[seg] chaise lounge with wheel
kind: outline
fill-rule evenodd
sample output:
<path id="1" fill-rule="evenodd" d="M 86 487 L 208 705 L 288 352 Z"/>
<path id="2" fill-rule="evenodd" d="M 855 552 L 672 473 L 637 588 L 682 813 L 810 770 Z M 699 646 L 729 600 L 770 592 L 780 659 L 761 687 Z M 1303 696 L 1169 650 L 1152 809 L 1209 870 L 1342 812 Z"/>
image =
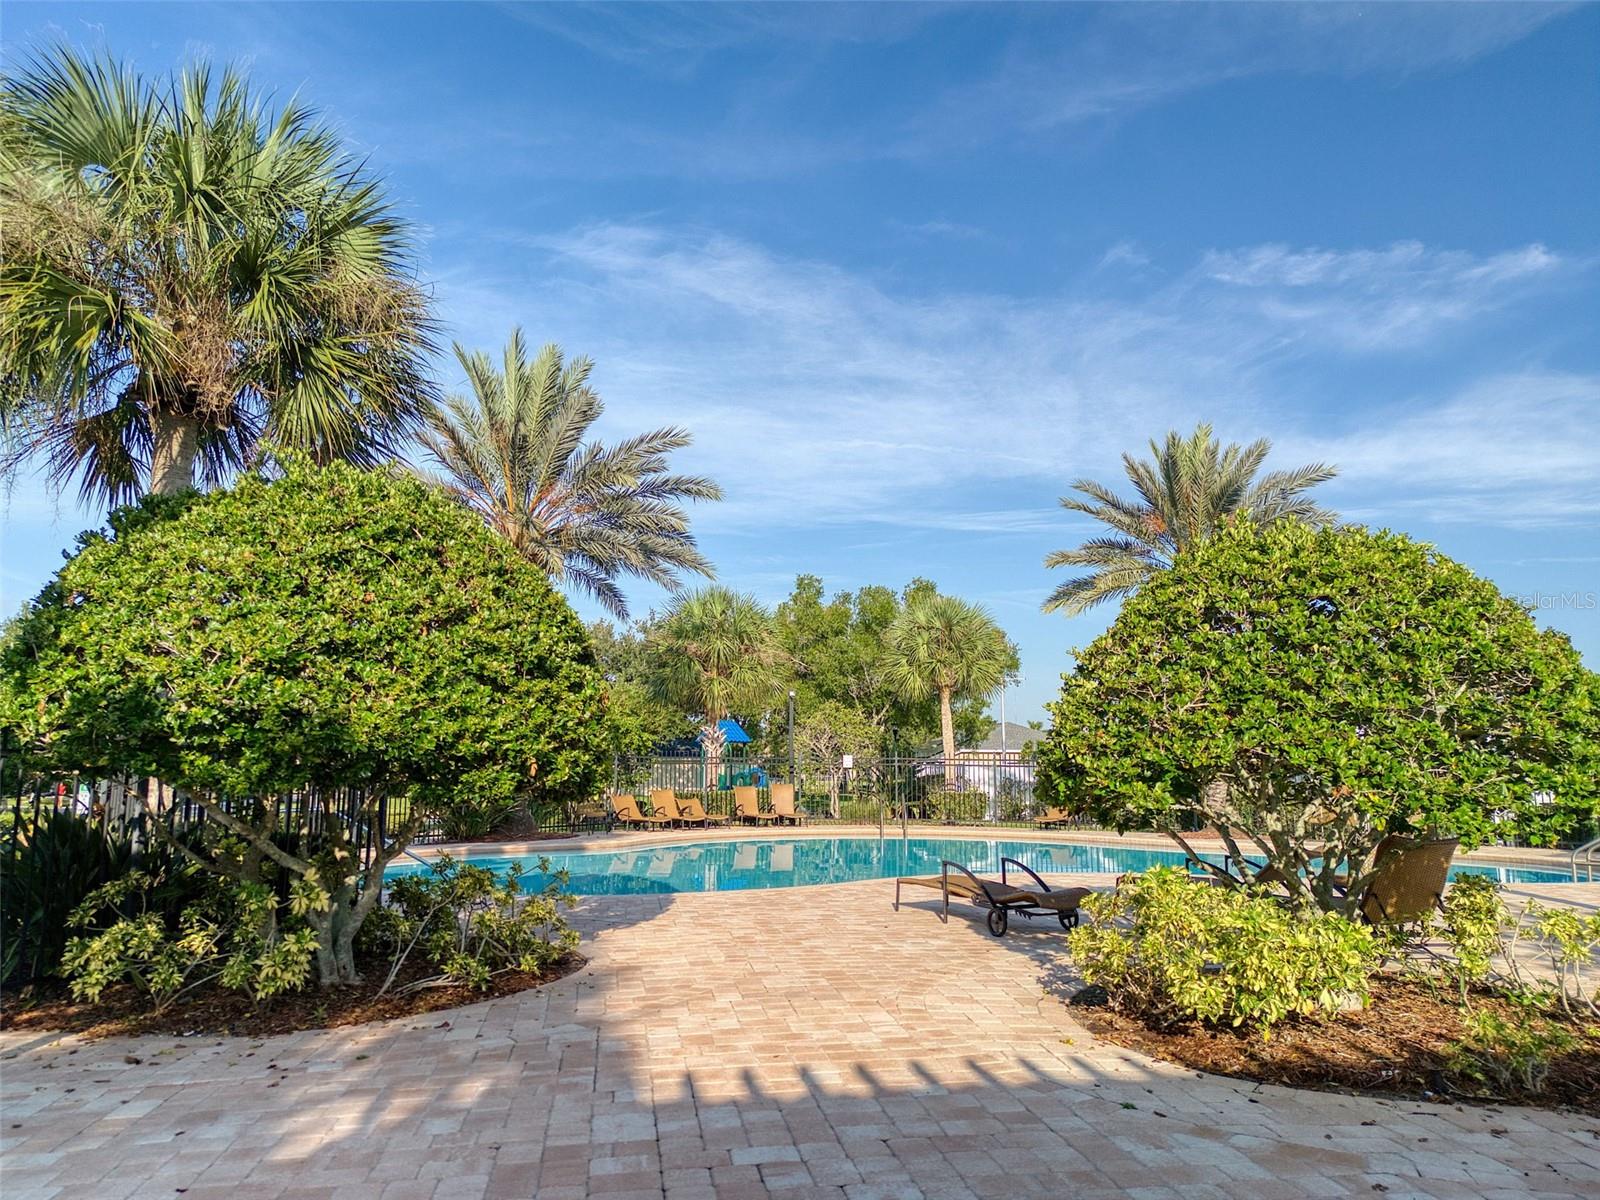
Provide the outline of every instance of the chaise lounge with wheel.
<path id="1" fill-rule="evenodd" d="M 901 888 L 906 885 L 934 888 L 941 892 L 943 900 L 941 919 L 948 923 L 951 897 L 967 901 L 987 910 L 986 924 L 992 935 L 1002 938 L 1008 932 L 1010 916 L 1019 915 L 1027 919 L 1042 916 L 1055 916 L 1063 929 L 1075 928 L 1079 919 L 1079 903 L 1093 891 L 1085 887 L 1053 889 L 1029 867 L 1015 859 L 1001 858 L 1001 880 L 980 878 L 964 865 L 944 860 L 939 876 L 897 877 L 894 907 L 897 912 L 901 903 Z M 1008 870 L 1016 867 L 1032 881 L 1027 887 L 1019 887 L 1011 881 Z"/>

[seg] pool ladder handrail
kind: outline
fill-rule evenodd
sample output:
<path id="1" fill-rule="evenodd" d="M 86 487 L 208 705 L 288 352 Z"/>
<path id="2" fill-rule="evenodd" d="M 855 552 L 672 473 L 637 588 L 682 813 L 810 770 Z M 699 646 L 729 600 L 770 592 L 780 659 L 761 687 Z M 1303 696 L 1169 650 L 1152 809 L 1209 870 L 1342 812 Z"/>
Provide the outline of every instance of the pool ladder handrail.
<path id="1" fill-rule="evenodd" d="M 1570 855 L 1572 882 L 1581 882 L 1579 874 L 1580 864 L 1584 869 L 1587 882 L 1594 882 L 1596 861 L 1600 856 L 1600 836 L 1575 848 Z"/>

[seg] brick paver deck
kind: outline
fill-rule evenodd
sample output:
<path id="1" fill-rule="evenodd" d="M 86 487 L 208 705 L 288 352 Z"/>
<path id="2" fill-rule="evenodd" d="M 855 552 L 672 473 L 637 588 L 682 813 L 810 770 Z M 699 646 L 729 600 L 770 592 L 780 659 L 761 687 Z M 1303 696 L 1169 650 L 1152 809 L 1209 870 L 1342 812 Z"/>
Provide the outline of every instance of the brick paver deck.
<path id="1" fill-rule="evenodd" d="M 892 882 L 878 881 L 821 888 L 589 900 L 580 915 L 590 967 L 548 988 L 424 1018 L 268 1039 L 123 1039 L 95 1042 L 0 1034 L 0 1191 L 6 1199 L 155 1197 L 203 1200 L 537 1197 L 541 1200 L 670 1200 L 1074 1197 L 1571 1197 L 1600 1195 L 1600 1120 L 1539 1111 L 1393 1102 L 1255 1086 L 1167 1066 L 1089 1038 L 1064 1008 L 1059 929 L 1025 925 L 1000 942 L 970 918 L 940 924 L 929 901 L 892 913 Z"/>

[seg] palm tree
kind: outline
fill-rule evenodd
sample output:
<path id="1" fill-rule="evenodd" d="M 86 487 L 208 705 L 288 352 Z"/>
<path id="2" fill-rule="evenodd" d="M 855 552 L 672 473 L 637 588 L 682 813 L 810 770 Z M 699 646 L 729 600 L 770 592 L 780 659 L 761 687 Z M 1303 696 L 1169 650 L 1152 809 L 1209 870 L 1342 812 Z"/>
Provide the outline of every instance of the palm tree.
<path id="1" fill-rule="evenodd" d="M 719 723 L 733 713 L 762 709 L 782 689 L 784 656 L 778 644 L 771 617 L 755 598 L 718 585 L 678 596 L 665 616 L 651 627 L 646 639 L 652 661 L 651 688 L 658 699 L 699 717 L 709 781 L 717 781 L 725 738 Z"/>
<path id="2" fill-rule="evenodd" d="M 886 679 L 906 700 L 917 701 L 936 694 L 939 701 L 946 787 L 956 786 L 956 751 L 952 706 L 955 699 L 985 696 L 999 686 L 1016 661 L 1015 653 L 1002 631 L 983 607 L 959 599 L 934 593 L 912 597 L 888 629 L 885 668 Z"/>
<path id="3" fill-rule="evenodd" d="M 261 437 L 326 459 L 383 460 L 409 435 L 434 399 L 423 368 L 431 348 L 425 299 L 408 269 L 408 231 L 389 209 L 380 188 L 308 109 L 291 102 L 274 115 L 239 75 L 195 65 L 164 84 L 152 84 L 109 59 L 85 59 L 63 48 L 0 82 L 0 412 L 6 436 L 4 470 L 40 454 L 54 486 L 81 474 L 81 493 L 121 503 L 148 491 L 167 493 L 220 482 L 249 458 Z"/>
<path id="4" fill-rule="evenodd" d="M 1272 446 L 1266 438 L 1244 446 L 1218 443 L 1209 424 L 1201 423 L 1188 439 L 1171 430 L 1162 444 L 1151 440 L 1152 462 L 1122 455 L 1126 473 L 1138 493 L 1138 500 L 1121 498 L 1093 480 L 1079 479 L 1072 487 L 1089 498 L 1062 497 L 1062 507 L 1095 517 L 1113 530 L 1113 535 L 1093 538 L 1074 550 L 1056 551 L 1045 558 L 1045 567 L 1088 566 L 1092 572 L 1060 584 L 1043 604 L 1043 610 L 1075 615 L 1100 602 L 1132 593 L 1154 573 L 1169 567 L 1175 558 L 1226 524 L 1244 519 L 1264 525 L 1283 520 L 1298 520 L 1317 525 L 1334 523 L 1336 514 L 1315 504 L 1302 493 L 1338 474 L 1335 467 L 1319 463 L 1255 478 Z"/>
<path id="5" fill-rule="evenodd" d="M 721 488 L 708 478 L 668 473 L 667 454 L 691 444 L 690 434 L 674 426 L 659 429 L 607 446 L 582 439 L 603 410 L 603 401 L 588 383 L 593 364 L 586 357 L 565 361 L 559 346 L 547 345 L 529 362 L 521 330 L 515 330 L 504 350 L 502 367 L 497 369 L 486 354 L 454 347 L 473 394 L 449 396 L 419 438 L 447 487 L 523 554 L 556 580 L 570 579 L 622 619 L 628 614 L 616 577 L 627 572 L 676 589 L 680 570 L 712 577 L 713 569 L 696 547 L 681 500 L 720 500 Z"/>

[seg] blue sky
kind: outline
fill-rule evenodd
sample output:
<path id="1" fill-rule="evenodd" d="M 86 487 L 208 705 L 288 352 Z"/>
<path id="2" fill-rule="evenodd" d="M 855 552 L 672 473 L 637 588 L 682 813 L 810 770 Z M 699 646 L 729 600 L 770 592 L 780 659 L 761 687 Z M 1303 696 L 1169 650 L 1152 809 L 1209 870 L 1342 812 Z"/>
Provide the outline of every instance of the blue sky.
<path id="1" fill-rule="evenodd" d="M 1039 719 L 1071 652 L 1105 627 L 1111 608 L 1070 620 L 1037 611 L 1056 579 L 1041 558 L 1096 531 L 1055 504 L 1074 478 L 1120 479 L 1119 453 L 1204 419 L 1235 440 L 1271 436 L 1278 466 L 1322 458 L 1344 471 L 1323 497 L 1348 518 L 1409 531 L 1495 580 L 1600 663 L 1600 133 L 1600 8 L 1511 5 L 937 6 L 85 5 L 9 3 L 3 33 L 6 62 L 58 39 L 113 51 L 156 73 L 198 55 L 246 64 L 257 81 L 321 107 L 381 173 L 422 234 L 421 264 L 451 337 L 495 349 L 513 326 L 596 359 L 607 436 L 678 422 L 698 438 L 682 465 L 716 475 L 728 500 L 696 512 L 696 527 L 723 580 L 775 603 L 803 571 L 838 589 L 924 577 L 989 606 L 1022 649 L 1024 681 L 1009 694 L 1008 717 Z M 5 514 L 0 606 L 12 612 L 43 583 L 88 515 L 28 477 L 15 482 Z M 662 598 L 639 584 L 629 594 L 641 612 Z"/>

